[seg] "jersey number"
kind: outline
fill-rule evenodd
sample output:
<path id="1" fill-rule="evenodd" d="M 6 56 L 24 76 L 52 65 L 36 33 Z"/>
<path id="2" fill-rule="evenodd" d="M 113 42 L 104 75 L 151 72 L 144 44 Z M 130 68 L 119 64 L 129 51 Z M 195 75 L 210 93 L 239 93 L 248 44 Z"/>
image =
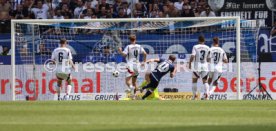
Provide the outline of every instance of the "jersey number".
<path id="1" fill-rule="evenodd" d="M 207 53 L 203 50 L 201 51 L 200 52 L 200 60 L 203 61 L 205 57 L 205 53 Z"/>
<path id="2" fill-rule="evenodd" d="M 58 54 L 58 61 L 61 62 L 62 62 L 63 58 L 63 54 L 64 53 L 60 52 Z"/>
<path id="3" fill-rule="evenodd" d="M 218 62 L 220 58 L 220 53 L 216 52 L 214 52 L 214 62 Z"/>
<path id="4" fill-rule="evenodd" d="M 134 50 L 134 54 L 135 58 L 138 58 L 138 50 Z"/>
<path id="5" fill-rule="evenodd" d="M 163 63 L 158 66 L 158 70 L 161 72 L 166 72 L 168 70 L 169 66 L 169 64 L 165 62 Z"/>

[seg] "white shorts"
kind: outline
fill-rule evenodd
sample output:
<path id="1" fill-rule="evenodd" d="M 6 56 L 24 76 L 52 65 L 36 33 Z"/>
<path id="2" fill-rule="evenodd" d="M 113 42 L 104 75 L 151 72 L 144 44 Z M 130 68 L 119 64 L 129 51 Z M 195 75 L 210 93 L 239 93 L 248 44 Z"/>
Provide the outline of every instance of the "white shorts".
<path id="1" fill-rule="evenodd" d="M 208 71 L 213 72 L 223 72 L 223 66 L 220 64 L 211 64 L 210 66 L 210 70 Z"/>
<path id="2" fill-rule="evenodd" d="M 67 81 L 71 79 L 71 74 L 69 73 L 70 74 L 59 72 L 57 72 L 56 75 L 57 78 L 61 80 L 66 80 Z"/>
<path id="3" fill-rule="evenodd" d="M 220 78 L 222 74 L 222 72 L 218 72 L 214 71 L 216 72 L 209 72 L 209 78 L 213 79 L 212 80 L 212 83 L 217 83 Z"/>
<path id="4" fill-rule="evenodd" d="M 127 67 L 126 77 L 137 77 L 139 74 L 138 68 L 139 64 L 128 64 Z"/>
<path id="5" fill-rule="evenodd" d="M 208 71 L 199 71 L 201 72 L 194 71 L 193 74 L 192 78 L 198 78 L 207 79 L 208 77 Z"/>

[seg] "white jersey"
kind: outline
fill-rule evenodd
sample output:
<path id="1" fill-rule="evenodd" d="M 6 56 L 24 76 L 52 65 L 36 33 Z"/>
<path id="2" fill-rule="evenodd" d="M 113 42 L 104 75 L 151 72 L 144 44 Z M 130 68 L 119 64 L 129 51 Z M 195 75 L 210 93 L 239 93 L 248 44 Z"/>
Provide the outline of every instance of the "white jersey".
<path id="1" fill-rule="evenodd" d="M 225 51 L 220 47 L 211 47 L 210 50 L 210 54 L 209 56 L 211 64 L 211 71 L 213 71 L 222 72 L 223 60 L 226 59 L 227 61 L 227 57 Z"/>
<path id="2" fill-rule="evenodd" d="M 72 60 L 72 55 L 70 49 L 65 47 L 60 47 L 56 48 L 52 53 L 52 55 L 51 59 L 54 60 L 57 65 L 56 72 L 61 72 L 69 74 L 71 70 L 70 69 L 69 67 L 68 69 L 68 60 Z M 62 63 L 63 61 L 64 63 L 64 64 Z M 67 66 L 64 66 L 65 65 Z"/>
<path id="3" fill-rule="evenodd" d="M 140 45 L 138 44 L 133 44 L 126 46 L 123 52 L 123 53 L 127 55 L 126 58 L 127 63 L 139 63 L 140 55 L 141 54 L 145 52 L 144 48 Z"/>
<path id="4" fill-rule="evenodd" d="M 43 5 L 43 7 L 41 9 L 37 8 L 33 8 L 32 7 L 31 12 L 34 13 L 36 19 L 47 19 L 48 17 L 48 11 L 49 9 L 47 5 Z"/>
<path id="5" fill-rule="evenodd" d="M 74 11 L 74 18 L 80 18 L 80 15 L 83 11 L 84 10 L 86 9 L 84 6 L 82 7 L 76 7 Z"/>
<path id="6" fill-rule="evenodd" d="M 208 64 L 207 59 L 210 52 L 209 50 L 211 49 L 206 45 L 204 44 L 198 44 L 194 46 L 193 45 L 192 53 L 191 55 L 195 56 L 194 63 L 194 69 L 198 71 L 208 71 Z"/>

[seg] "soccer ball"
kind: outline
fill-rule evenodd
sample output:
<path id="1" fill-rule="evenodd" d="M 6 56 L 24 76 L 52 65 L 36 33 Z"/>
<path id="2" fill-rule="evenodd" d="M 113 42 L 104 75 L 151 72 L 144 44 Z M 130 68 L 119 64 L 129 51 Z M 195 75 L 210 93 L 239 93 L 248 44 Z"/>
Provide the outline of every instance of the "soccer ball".
<path id="1" fill-rule="evenodd" d="M 119 72 L 118 71 L 114 71 L 113 74 L 114 77 L 118 77 L 119 76 Z"/>

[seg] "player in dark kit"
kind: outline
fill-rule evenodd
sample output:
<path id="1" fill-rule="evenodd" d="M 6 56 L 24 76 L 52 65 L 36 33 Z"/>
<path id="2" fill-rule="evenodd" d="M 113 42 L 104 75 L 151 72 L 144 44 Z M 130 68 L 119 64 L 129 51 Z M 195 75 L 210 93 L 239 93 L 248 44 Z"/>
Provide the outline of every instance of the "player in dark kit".
<path id="1" fill-rule="evenodd" d="M 175 75 L 176 69 L 173 63 L 176 59 L 177 58 L 173 55 L 170 55 L 168 59 L 169 60 L 159 59 L 151 59 L 147 61 L 147 63 L 152 62 L 156 62 L 158 63 L 155 69 L 151 72 L 149 76 L 150 80 L 150 82 L 145 86 L 140 89 L 140 90 L 142 93 L 144 89 L 148 89 L 148 90 L 142 98 L 143 100 L 152 94 L 154 90 L 155 89 L 157 88 L 160 81 L 162 77 L 166 75 L 169 71 L 170 72 L 170 76 L 172 79 Z"/>

